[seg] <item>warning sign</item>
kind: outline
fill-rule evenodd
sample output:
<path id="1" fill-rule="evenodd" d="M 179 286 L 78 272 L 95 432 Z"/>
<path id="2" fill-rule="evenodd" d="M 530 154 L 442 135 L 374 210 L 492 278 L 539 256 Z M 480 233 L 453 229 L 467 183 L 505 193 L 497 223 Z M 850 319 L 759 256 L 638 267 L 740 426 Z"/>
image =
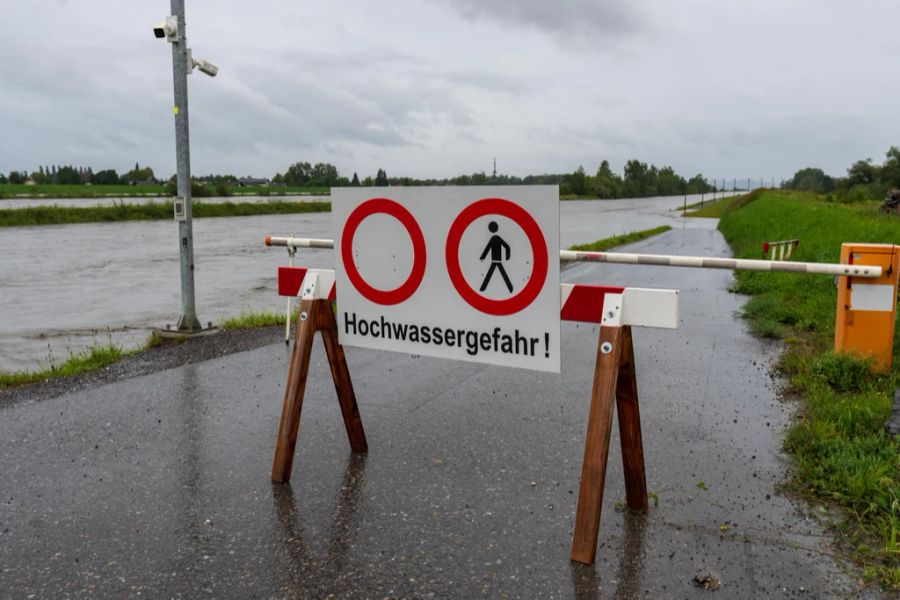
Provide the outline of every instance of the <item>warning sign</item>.
<path id="1" fill-rule="evenodd" d="M 332 188 L 332 208 L 334 222 L 340 344 L 556 372 L 560 370 L 559 214 L 557 186 Z"/>

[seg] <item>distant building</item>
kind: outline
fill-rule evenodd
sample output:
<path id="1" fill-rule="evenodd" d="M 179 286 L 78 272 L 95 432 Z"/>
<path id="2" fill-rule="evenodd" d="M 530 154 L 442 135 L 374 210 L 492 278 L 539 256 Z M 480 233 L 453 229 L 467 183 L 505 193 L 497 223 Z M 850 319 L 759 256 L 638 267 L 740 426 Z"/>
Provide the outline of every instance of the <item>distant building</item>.
<path id="1" fill-rule="evenodd" d="M 268 186 L 270 183 L 269 179 L 265 178 L 242 177 L 237 180 L 239 186 Z"/>

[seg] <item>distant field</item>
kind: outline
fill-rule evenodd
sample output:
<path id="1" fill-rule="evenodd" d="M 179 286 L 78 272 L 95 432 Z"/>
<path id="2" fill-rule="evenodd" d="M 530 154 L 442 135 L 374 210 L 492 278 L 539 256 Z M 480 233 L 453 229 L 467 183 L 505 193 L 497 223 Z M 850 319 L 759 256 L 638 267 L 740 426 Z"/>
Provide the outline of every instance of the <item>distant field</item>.
<path id="1" fill-rule="evenodd" d="M 36 185 L 14 184 L 0 184 L 0 198 L 80 198 L 125 197 L 169 196 L 166 185 L 141 185 L 133 186 L 125 184 L 113 185 L 40 184 Z M 227 186 L 224 190 L 218 186 L 202 185 L 203 194 L 194 194 L 199 197 L 208 196 L 241 196 L 245 195 L 260 196 L 309 195 L 329 195 L 330 187 L 311 187 Z"/>

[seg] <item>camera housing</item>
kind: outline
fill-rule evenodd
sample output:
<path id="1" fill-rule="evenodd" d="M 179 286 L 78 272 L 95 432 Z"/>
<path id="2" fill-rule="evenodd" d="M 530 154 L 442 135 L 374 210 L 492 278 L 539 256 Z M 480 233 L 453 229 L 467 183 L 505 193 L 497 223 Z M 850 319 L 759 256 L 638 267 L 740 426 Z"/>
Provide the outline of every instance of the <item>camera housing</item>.
<path id="1" fill-rule="evenodd" d="M 194 60 L 193 65 L 205 74 L 211 77 L 216 77 L 219 68 L 215 65 L 205 60 Z"/>
<path id="2" fill-rule="evenodd" d="M 153 26 L 153 31 L 156 38 L 161 38 L 165 37 L 168 42 L 173 43 L 179 41 L 177 17 L 173 16 L 168 16 L 163 20 L 158 22 Z"/>

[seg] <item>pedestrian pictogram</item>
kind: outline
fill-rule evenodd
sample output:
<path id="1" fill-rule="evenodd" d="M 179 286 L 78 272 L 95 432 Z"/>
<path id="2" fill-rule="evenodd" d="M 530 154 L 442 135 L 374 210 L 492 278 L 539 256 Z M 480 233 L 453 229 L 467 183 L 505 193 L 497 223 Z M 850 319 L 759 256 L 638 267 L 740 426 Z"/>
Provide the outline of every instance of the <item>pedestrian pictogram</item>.
<path id="1" fill-rule="evenodd" d="M 559 224 L 558 189 L 554 186 L 519 186 L 363 188 L 336 188 L 331 192 L 336 242 L 336 285 L 340 298 L 337 319 L 341 344 L 549 371 L 559 371 L 559 260 L 548 260 L 558 252 Z"/>
<path id="2" fill-rule="evenodd" d="M 489 231 L 493 234 L 483 252 L 480 258 L 483 262 L 490 252 L 490 259 L 491 263 L 480 289 L 481 293 L 486 290 L 490 282 L 495 269 L 499 272 L 510 293 L 513 292 L 513 286 L 503 266 L 503 260 L 510 260 L 511 256 L 510 246 L 496 233 L 499 227 L 495 221 L 491 221 L 488 227 Z M 502 256 L 505 250 L 505 258 Z"/>

